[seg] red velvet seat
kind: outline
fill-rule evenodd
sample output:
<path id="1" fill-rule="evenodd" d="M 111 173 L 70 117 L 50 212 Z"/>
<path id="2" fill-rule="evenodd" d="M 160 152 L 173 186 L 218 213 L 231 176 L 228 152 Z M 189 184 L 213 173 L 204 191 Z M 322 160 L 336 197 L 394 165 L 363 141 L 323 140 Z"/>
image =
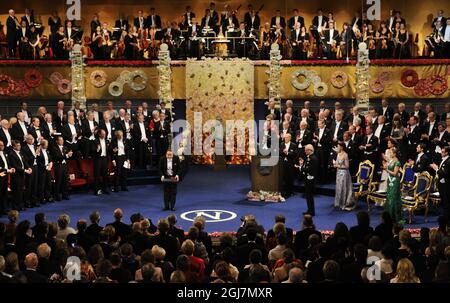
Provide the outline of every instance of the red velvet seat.
<path id="1" fill-rule="evenodd" d="M 69 176 L 73 175 L 74 177 L 75 178 L 70 178 L 70 185 L 72 188 L 85 186 L 88 182 L 87 176 L 79 169 L 78 164 L 76 160 L 68 160 L 68 172 Z"/>
<path id="2" fill-rule="evenodd" d="M 95 180 L 94 179 L 94 164 L 92 159 L 83 159 L 79 161 L 80 165 L 80 169 L 83 174 L 87 180 L 88 185 L 89 184 L 93 184 Z"/>

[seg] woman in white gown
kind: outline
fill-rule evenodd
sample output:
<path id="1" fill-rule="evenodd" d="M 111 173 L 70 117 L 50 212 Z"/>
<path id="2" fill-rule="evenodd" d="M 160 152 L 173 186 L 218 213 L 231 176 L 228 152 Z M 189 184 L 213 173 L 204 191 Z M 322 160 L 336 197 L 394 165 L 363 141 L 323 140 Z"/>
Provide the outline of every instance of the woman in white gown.
<path id="1" fill-rule="evenodd" d="M 336 191 L 335 198 L 334 207 L 339 208 L 343 210 L 352 210 L 355 204 L 354 200 L 352 184 L 351 175 L 349 171 L 349 159 L 347 154 L 344 150 L 345 144 L 339 141 L 336 148 L 337 155 L 336 160 L 333 160 L 333 165 L 336 169 Z"/>

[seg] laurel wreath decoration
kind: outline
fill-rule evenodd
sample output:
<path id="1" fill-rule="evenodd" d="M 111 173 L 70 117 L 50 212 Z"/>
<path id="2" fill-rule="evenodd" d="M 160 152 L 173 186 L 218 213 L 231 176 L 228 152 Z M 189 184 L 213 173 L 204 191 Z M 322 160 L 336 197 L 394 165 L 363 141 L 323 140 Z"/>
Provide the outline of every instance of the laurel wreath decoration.
<path id="1" fill-rule="evenodd" d="M 110 95 L 117 97 L 122 95 L 123 93 L 123 83 L 116 81 L 112 82 L 111 82 L 108 88 L 108 91 Z"/>
<path id="2" fill-rule="evenodd" d="M 319 83 L 314 84 L 314 95 L 320 97 L 322 97 L 326 95 L 328 91 L 328 85 L 326 83 L 322 82 L 317 82 Z"/>
<path id="3" fill-rule="evenodd" d="M 291 80 L 291 85 L 295 88 L 299 90 L 306 90 L 311 84 L 311 80 L 309 77 L 310 73 L 306 70 L 297 70 L 292 73 Z M 303 77 L 305 81 L 301 82 L 299 81 L 299 77 Z"/>

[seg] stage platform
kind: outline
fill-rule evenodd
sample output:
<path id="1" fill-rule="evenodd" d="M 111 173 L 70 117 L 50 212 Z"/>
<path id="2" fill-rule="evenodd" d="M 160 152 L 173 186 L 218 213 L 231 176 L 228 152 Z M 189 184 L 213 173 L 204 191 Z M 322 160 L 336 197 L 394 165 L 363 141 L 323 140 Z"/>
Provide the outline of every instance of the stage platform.
<path id="1" fill-rule="evenodd" d="M 259 224 L 263 225 L 266 230 L 272 228 L 275 215 L 282 214 L 286 216 L 288 226 L 297 231 L 301 226 L 302 212 L 306 211 L 306 203 L 300 192 L 282 203 L 251 202 L 246 200 L 246 195 L 250 188 L 250 169 L 246 166 L 233 166 L 223 171 L 214 171 L 212 166 L 192 166 L 185 179 L 178 188 L 178 196 L 175 214 L 178 216 L 178 225 L 186 229 L 191 225 L 190 219 L 203 211 L 207 216 L 208 221 L 206 228 L 208 232 L 232 232 L 237 230 L 241 223 L 240 218 L 247 214 L 254 214 Z M 126 223 L 129 223 L 129 217 L 133 214 L 139 212 L 146 217 L 150 218 L 156 224 L 158 219 L 166 216 L 172 212 L 162 211 L 163 205 L 162 189 L 160 184 L 155 182 L 155 177 L 150 177 L 153 184 L 146 183 L 145 179 L 135 183 L 139 185 L 130 186 L 130 192 L 111 193 L 110 195 L 95 196 L 91 193 L 76 193 L 71 196 L 71 200 L 48 204 L 38 208 L 29 209 L 20 214 L 20 220 L 27 219 L 34 223 L 34 215 L 38 212 L 45 212 L 49 221 L 56 221 L 59 214 L 67 213 L 71 216 L 71 226 L 75 227 L 78 219 L 83 218 L 88 219 L 91 212 L 97 209 L 101 214 L 101 224 L 105 225 L 113 220 L 112 215 L 114 209 L 119 207 L 123 209 Z M 334 197 L 323 195 L 326 188 L 330 192 L 334 189 L 334 185 L 330 184 L 317 189 L 315 223 L 318 229 L 325 231 L 333 230 L 336 223 L 341 221 L 351 226 L 356 224 L 356 211 L 349 212 L 339 211 L 333 208 Z M 424 223 L 424 217 L 420 214 L 415 215 L 415 223 L 405 227 L 415 229 L 425 226 L 430 227 L 437 226 L 437 214 L 431 212 L 428 223 Z M 371 211 L 372 225 L 378 224 L 382 209 L 377 208 Z M 361 201 L 358 205 L 358 209 L 367 210 L 366 204 Z M 0 221 L 6 222 L 7 218 L 1 217 Z"/>

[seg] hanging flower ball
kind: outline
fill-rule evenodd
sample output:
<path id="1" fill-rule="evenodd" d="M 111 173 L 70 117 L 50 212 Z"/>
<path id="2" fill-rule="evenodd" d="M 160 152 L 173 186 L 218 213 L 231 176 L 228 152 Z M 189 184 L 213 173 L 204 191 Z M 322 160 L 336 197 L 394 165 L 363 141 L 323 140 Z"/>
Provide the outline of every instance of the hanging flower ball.
<path id="1" fill-rule="evenodd" d="M 35 88 L 39 86 L 42 83 L 43 77 L 42 73 L 40 72 L 36 69 L 31 69 L 27 71 L 24 76 L 24 81 L 26 85 L 27 86 L 31 88 Z"/>
<path id="2" fill-rule="evenodd" d="M 55 85 L 59 85 L 58 84 L 62 79 L 63 81 L 63 77 L 61 73 L 57 72 L 53 72 L 50 76 L 49 78 L 51 82 Z"/>
<path id="3" fill-rule="evenodd" d="M 414 88 L 414 91 L 417 96 L 424 97 L 430 95 L 430 80 L 428 79 L 420 79 Z"/>
<path id="4" fill-rule="evenodd" d="M 406 69 L 402 71 L 401 79 L 401 83 L 406 87 L 413 87 L 418 83 L 419 79 L 418 73 L 415 70 L 411 69 Z"/>
<path id="5" fill-rule="evenodd" d="M 340 89 L 346 86 L 348 82 L 348 77 L 346 73 L 342 71 L 336 71 L 332 74 L 331 79 L 331 84 L 336 88 Z"/>
<path id="6" fill-rule="evenodd" d="M 314 84 L 314 95 L 320 97 L 322 97 L 326 95 L 328 91 L 328 87 L 326 83 L 322 82 L 321 82 Z"/>
<path id="7" fill-rule="evenodd" d="M 307 70 L 298 70 L 294 72 L 293 71 L 291 78 L 291 85 L 295 88 L 299 90 L 305 90 L 311 85 L 311 81 L 308 76 L 309 75 Z M 304 78 L 303 82 L 301 82 L 299 81 L 299 77 L 303 77 Z"/>
<path id="8" fill-rule="evenodd" d="M 383 82 L 379 78 L 375 78 L 370 81 L 370 87 L 373 93 L 378 94 L 382 92 L 383 92 L 385 87 Z"/>
<path id="9" fill-rule="evenodd" d="M 435 75 L 430 78 L 429 79 L 430 84 L 429 89 L 430 93 L 434 95 L 441 95 L 445 93 L 447 91 L 448 87 L 447 80 L 446 78 L 439 75 Z"/>
<path id="10" fill-rule="evenodd" d="M 58 83 L 57 88 L 60 93 L 64 95 L 70 93 L 72 89 L 71 81 L 67 79 L 63 79 Z"/>
<path id="11" fill-rule="evenodd" d="M 15 83 L 13 79 L 10 76 L 3 74 L 1 75 L 0 76 L 0 95 L 7 96 L 8 96 L 14 91 L 14 87 Z"/>
<path id="12" fill-rule="evenodd" d="M 96 70 L 91 73 L 90 78 L 91 83 L 94 87 L 99 88 L 103 87 L 106 84 L 107 80 L 107 76 L 105 72 L 101 70 Z"/>
<path id="13" fill-rule="evenodd" d="M 112 82 L 111 82 L 108 89 L 109 94 L 116 97 L 119 96 L 121 96 L 123 93 L 123 83 L 116 81 Z"/>
<path id="14" fill-rule="evenodd" d="M 140 91 L 144 90 L 147 86 L 148 78 L 146 74 L 144 72 L 140 70 L 138 70 L 131 72 L 129 75 L 130 82 L 129 84 L 130 88 L 134 90 L 135 91 Z"/>

